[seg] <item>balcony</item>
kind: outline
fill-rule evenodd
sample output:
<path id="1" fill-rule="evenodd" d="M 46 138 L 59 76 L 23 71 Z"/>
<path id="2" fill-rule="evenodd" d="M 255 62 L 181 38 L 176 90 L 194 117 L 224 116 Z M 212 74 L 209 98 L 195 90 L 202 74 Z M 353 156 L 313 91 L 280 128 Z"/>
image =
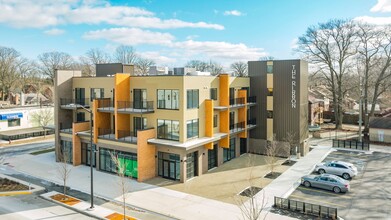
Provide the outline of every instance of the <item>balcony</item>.
<path id="1" fill-rule="evenodd" d="M 238 107 L 243 107 L 245 104 L 245 98 L 241 97 L 242 98 L 231 98 L 230 101 L 230 106 L 231 108 Z"/>
<path id="2" fill-rule="evenodd" d="M 249 106 L 253 106 L 256 105 L 256 96 L 249 96 L 251 97 L 247 97 L 247 103 Z"/>
<path id="3" fill-rule="evenodd" d="M 66 129 L 62 129 L 61 128 L 60 133 L 65 133 L 72 134 L 73 129 L 71 128 L 64 128 Z"/>
<path id="4" fill-rule="evenodd" d="M 256 127 L 257 123 L 256 125 L 256 118 L 251 118 L 253 119 L 249 119 L 247 123 L 247 129 L 251 129 Z"/>
<path id="5" fill-rule="evenodd" d="M 118 139 L 115 138 L 115 132 L 113 129 L 99 128 L 98 131 L 98 136 L 101 140 L 102 139 L 125 142 L 135 144 L 137 143 L 137 138 L 134 131 L 126 130 L 118 130 Z"/>
<path id="6" fill-rule="evenodd" d="M 97 99 L 98 105 L 99 106 L 97 110 L 100 112 L 103 112 L 114 113 L 114 102 L 110 99 Z"/>
<path id="7" fill-rule="evenodd" d="M 240 122 L 235 124 L 230 124 L 230 134 L 238 133 L 245 130 L 245 124 L 244 122 Z"/>
<path id="8" fill-rule="evenodd" d="M 127 114 L 138 114 L 142 113 L 143 114 L 149 113 L 153 113 L 154 111 L 153 101 L 140 101 L 136 102 L 126 101 L 117 101 L 117 109 L 118 113 Z"/>
<path id="9" fill-rule="evenodd" d="M 78 109 L 85 108 L 89 108 L 90 106 L 90 101 L 88 98 L 78 99 L 73 99 L 61 98 L 60 101 L 60 105 L 61 109 L 75 110 Z"/>

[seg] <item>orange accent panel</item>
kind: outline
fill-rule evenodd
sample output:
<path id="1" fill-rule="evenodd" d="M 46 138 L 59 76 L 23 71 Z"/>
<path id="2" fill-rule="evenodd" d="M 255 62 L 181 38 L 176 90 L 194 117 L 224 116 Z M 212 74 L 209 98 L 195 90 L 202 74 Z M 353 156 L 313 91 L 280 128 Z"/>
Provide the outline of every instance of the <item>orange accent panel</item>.
<path id="1" fill-rule="evenodd" d="M 94 100 L 93 103 L 93 112 L 94 124 L 93 131 L 94 129 L 93 136 L 94 134 L 93 140 L 95 144 L 97 143 L 99 134 L 98 135 L 99 129 L 99 128 L 103 128 L 110 129 L 111 127 L 111 114 L 109 113 L 98 112 L 99 104 L 99 100 Z"/>
<path id="2" fill-rule="evenodd" d="M 209 99 L 210 100 L 205 100 L 205 136 L 208 137 L 213 137 L 213 101 Z"/>
<path id="3" fill-rule="evenodd" d="M 73 165 L 76 166 L 80 165 L 81 163 L 81 142 L 80 137 L 76 135 L 77 132 L 89 130 L 90 124 L 90 122 L 80 122 L 78 123 L 72 123 L 72 136 L 73 150 L 72 154 L 73 160 Z"/>
<path id="4" fill-rule="evenodd" d="M 204 146 L 206 149 L 213 150 L 213 142 L 211 142 L 204 145 Z"/>
<path id="5" fill-rule="evenodd" d="M 152 178 L 156 176 L 156 159 L 155 157 L 156 149 L 155 145 L 152 145 L 147 143 L 148 139 L 153 138 L 154 138 L 156 134 L 156 130 L 154 129 L 149 129 L 147 130 L 139 130 L 137 133 L 137 152 L 138 174 L 138 181 L 141 182 Z"/>
<path id="6" fill-rule="evenodd" d="M 226 135 L 228 136 L 224 138 L 219 141 L 219 145 L 223 148 L 229 148 L 229 98 L 230 100 L 229 93 L 229 75 L 227 74 L 220 74 L 219 79 L 219 92 L 220 106 L 224 106 L 228 109 L 224 111 L 220 111 L 219 123 L 220 127 L 220 132 L 228 134 Z"/>
<path id="7" fill-rule="evenodd" d="M 245 129 L 246 128 L 247 128 L 247 90 L 239 90 L 238 94 L 238 98 L 244 98 L 244 102 L 245 106 L 243 108 L 239 108 L 238 111 L 238 122 L 244 122 Z M 238 137 L 243 138 L 247 138 L 247 129 L 246 129 L 238 135 L 240 136 Z"/>
<path id="8" fill-rule="evenodd" d="M 115 118 L 115 136 L 117 140 L 119 137 L 119 130 L 130 130 L 130 115 L 128 114 L 118 114 L 117 109 L 117 101 L 130 101 L 130 74 L 124 74 L 119 73 L 115 74 L 115 98 L 114 102 L 115 110 L 114 108 Z"/>

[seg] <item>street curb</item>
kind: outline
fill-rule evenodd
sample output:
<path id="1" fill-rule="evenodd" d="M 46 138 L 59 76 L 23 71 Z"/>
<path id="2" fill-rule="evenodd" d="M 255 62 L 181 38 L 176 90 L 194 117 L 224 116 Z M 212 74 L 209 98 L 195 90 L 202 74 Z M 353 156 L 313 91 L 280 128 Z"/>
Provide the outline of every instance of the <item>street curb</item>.
<path id="1" fill-rule="evenodd" d="M 0 173 L 0 178 L 6 178 L 13 181 L 17 182 L 26 186 L 32 187 L 31 188 L 31 190 L 14 191 L 0 192 L 0 196 L 10 196 L 17 195 L 30 194 L 38 192 L 43 191 L 46 189 L 42 187 L 16 178 Z"/>

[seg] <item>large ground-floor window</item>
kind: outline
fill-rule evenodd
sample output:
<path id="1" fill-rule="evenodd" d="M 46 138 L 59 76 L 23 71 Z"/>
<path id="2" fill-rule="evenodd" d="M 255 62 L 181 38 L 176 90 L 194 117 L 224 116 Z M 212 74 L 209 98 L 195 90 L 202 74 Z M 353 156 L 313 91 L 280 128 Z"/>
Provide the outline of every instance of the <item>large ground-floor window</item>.
<path id="1" fill-rule="evenodd" d="M 228 149 L 226 148 L 223 149 L 223 161 L 225 162 L 230 160 L 234 158 L 235 158 L 235 152 L 236 148 L 235 143 L 236 142 L 235 138 L 231 138 L 229 142 L 229 147 Z"/>
<path id="2" fill-rule="evenodd" d="M 114 173 L 117 173 L 117 168 L 114 162 L 111 157 L 111 154 L 116 155 L 118 155 L 119 162 L 123 165 L 125 166 L 125 176 L 136 178 L 138 177 L 138 169 L 137 158 L 137 154 L 131 153 L 130 152 L 116 151 L 111 149 L 101 148 L 99 150 L 99 169 L 103 171 Z"/>
<path id="3" fill-rule="evenodd" d="M 65 160 L 68 162 L 66 163 L 73 163 L 73 146 L 71 141 L 69 141 L 61 140 L 60 145 L 61 143 L 60 150 L 60 155 L 58 156 L 62 157 L 58 159 L 62 160 L 65 156 Z"/>
<path id="4" fill-rule="evenodd" d="M 176 180 L 180 180 L 180 156 L 177 154 L 173 154 L 161 152 L 158 152 L 158 175 L 164 178 L 166 178 Z"/>
<path id="5" fill-rule="evenodd" d="M 81 156 L 82 164 L 86 164 L 84 165 L 90 166 L 90 152 L 91 148 L 89 143 L 82 143 L 81 146 Z M 94 168 L 96 165 L 96 146 L 97 145 L 93 144 L 93 155 L 92 162 Z"/>
<path id="6" fill-rule="evenodd" d="M 198 175 L 198 153 L 197 151 L 192 153 L 187 154 L 187 156 L 186 163 L 187 163 L 186 167 L 187 175 L 187 179 L 193 178 L 193 177 Z"/>

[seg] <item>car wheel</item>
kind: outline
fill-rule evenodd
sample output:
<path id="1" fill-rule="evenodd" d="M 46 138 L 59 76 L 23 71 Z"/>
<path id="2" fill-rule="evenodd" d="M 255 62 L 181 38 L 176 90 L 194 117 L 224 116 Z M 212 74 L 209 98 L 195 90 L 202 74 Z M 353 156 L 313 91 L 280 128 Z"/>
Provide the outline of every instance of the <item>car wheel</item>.
<path id="1" fill-rule="evenodd" d="M 324 174 L 325 172 L 325 170 L 324 169 L 319 169 L 318 171 L 320 174 Z"/>
<path id="2" fill-rule="evenodd" d="M 341 191 L 342 190 L 338 187 L 334 187 L 333 190 L 335 193 L 340 193 Z"/>
<path id="3" fill-rule="evenodd" d="M 310 187 L 311 185 L 311 183 L 307 181 L 305 181 L 304 184 L 305 187 Z"/>
<path id="4" fill-rule="evenodd" d="M 347 173 L 343 173 L 342 177 L 347 180 L 350 179 L 350 175 Z"/>

